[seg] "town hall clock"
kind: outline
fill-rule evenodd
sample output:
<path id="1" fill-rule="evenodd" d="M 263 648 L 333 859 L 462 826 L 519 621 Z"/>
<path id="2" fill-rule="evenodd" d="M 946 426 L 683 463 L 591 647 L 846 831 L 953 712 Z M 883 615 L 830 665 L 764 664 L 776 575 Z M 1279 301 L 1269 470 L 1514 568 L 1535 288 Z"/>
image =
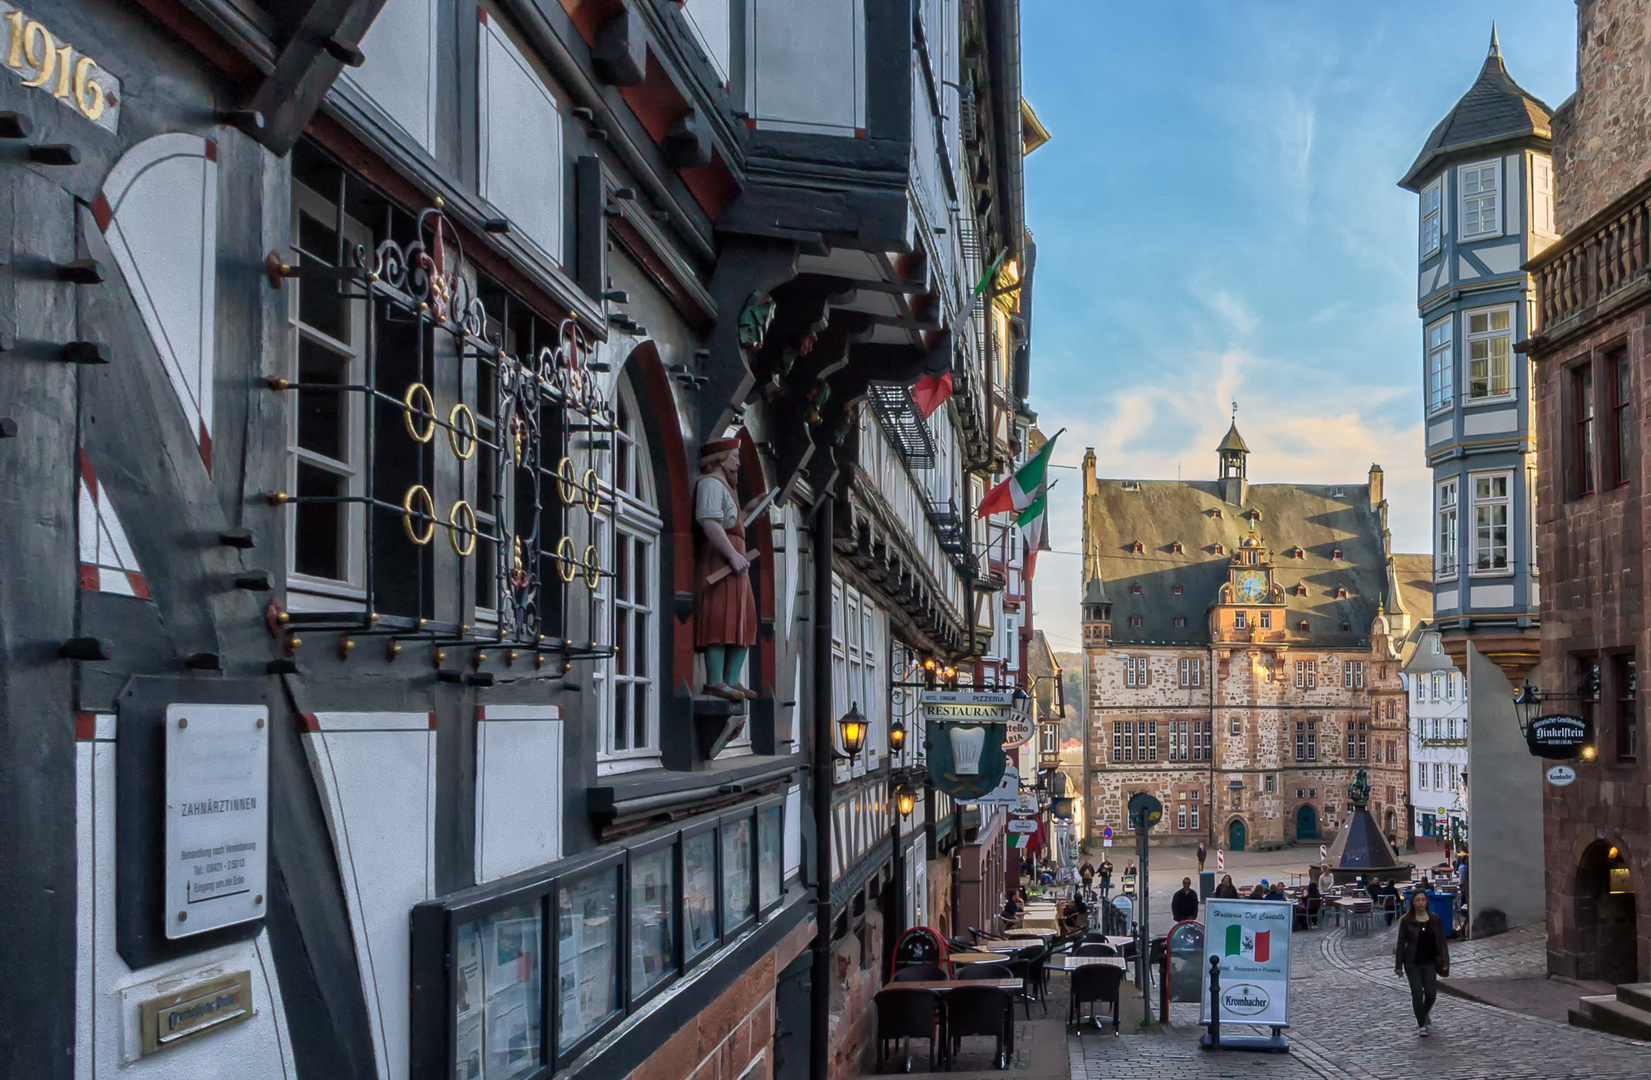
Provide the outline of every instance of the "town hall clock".
<path id="1" fill-rule="evenodd" d="M 1237 601 L 1244 603 L 1264 603 L 1270 590 L 1267 572 L 1260 570 L 1242 570 L 1234 575 L 1234 593 Z"/>

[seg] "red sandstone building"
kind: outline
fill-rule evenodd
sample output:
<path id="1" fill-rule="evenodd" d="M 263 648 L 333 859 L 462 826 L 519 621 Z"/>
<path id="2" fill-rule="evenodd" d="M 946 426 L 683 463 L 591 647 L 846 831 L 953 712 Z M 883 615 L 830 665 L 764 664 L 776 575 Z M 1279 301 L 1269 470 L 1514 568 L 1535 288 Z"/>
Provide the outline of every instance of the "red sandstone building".
<path id="1" fill-rule="evenodd" d="M 1537 540 L 1540 555 L 1543 711 L 1580 711 L 1594 720 L 1592 757 L 1574 763 L 1578 779 L 1568 786 L 1544 785 L 1548 945 L 1551 973 L 1621 984 L 1651 978 L 1651 773 L 1637 675 L 1649 649 L 1644 590 L 1648 567 L 1646 397 L 1651 381 L 1647 360 L 1651 305 L 1651 139 L 1645 131 L 1647 30 L 1643 16 L 1617 19 L 1629 5 L 1601 0 L 1579 5 L 1578 91 L 1554 113 L 1552 131 L 1560 241 L 1532 259 L 1536 331 L 1525 345 L 1532 357 L 1539 468 Z"/>

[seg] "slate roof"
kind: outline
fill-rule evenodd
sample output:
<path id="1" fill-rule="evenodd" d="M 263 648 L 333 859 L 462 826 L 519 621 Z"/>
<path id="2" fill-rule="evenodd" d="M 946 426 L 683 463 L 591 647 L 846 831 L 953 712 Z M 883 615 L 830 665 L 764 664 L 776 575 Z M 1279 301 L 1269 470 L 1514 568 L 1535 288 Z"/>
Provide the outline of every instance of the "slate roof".
<path id="1" fill-rule="evenodd" d="M 1237 451 L 1248 454 L 1249 449 L 1236 428 L 1236 421 L 1234 420 L 1227 433 L 1217 448 L 1218 452 Z"/>
<path id="2" fill-rule="evenodd" d="M 1150 644 L 1201 646 L 1209 643 L 1208 612 L 1228 578 L 1230 558 L 1249 533 L 1248 511 L 1260 511 L 1256 532 L 1270 552 L 1275 582 L 1284 587 L 1286 641 L 1355 648 L 1366 643 L 1381 602 L 1392 612 L 1402 609 L 1414 620 L 1431 617 L 1431 577 L 1420 572 L 1428 556 L 1398 556 L 1399 597 L 1387 598 L 1389 582 L 1380 517 L 1370 508 L 1368 484 L 1328 485 L 1250 484 L 1243 506 L 1224 503 L 1216 481 L 1127 481 L 1098 479 L 1085 511 L 1085 526 L 1096 568 L 1106 580 L 1105 593 L 1112 600 L 1111 640 L 1115 645 Z M 1174 626 L 1175 616 L 1185 617 L 1185 627 Z M 1131 626 L 1131 616 L 1141 616 L 1142 626 Z M 1302 619 L 1309 623 L 1307 633 L 1297 630 Z M 1297 585 L 1306 585 L 1306 595 L 1297 595 Z"/>
<path id="3" fill-rule="evenodd" d="M 1453 151 L 1531 136 L 1550 138 L 1552 110 L 1543 102 L 1520 87 L 1506 71 L 1493 27 L 1490 51 L 1475 82 L 1433 131 L 1411 167 L 1398 185 L 1412 191 L 1420 191 L 1425 175 L 1432 172 L 1436 162 Z"/>

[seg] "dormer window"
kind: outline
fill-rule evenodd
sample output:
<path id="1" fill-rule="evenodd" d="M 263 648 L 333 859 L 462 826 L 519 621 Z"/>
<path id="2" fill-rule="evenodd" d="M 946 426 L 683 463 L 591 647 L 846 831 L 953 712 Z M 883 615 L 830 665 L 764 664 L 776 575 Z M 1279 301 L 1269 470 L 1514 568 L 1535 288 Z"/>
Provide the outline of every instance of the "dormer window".
<path id="1" fill-rule="evenodd" d="M 1341 549 L 1338 548 L 1333 550 L 1332 555 L 1332 560 L 1339 560 L 1343 559 L 1343 553 Z"/>
<path id="2" fill-rule="evenodd" d="M 1306 585 L 1303 583 L 1298 583 L 1294 590 L 1296 596 L 1306 596 L 1308 591 Z"/>
<path id="3" fill-rule="evenodd" d="M 1121 482 L 1121 490 L 1128 492 L 1141 492 L 1141 486 L 1139 481 L 1131 480 L 1126 480 Z"/>
<path id="4" fill-rule="evenodd" d="M 1339 599 L 1343 599 L 1348 597 L 1348 590 L 1344 587 L 1338 587 L 1336 591 L 1336 597 Z"/>
<path id="5" fill-rule="evenodd" d="M 1133 584 L 1131 587 L 1131 591 L 1132 595 L 1141 595 L 1143 591 L 1141 584 Z"/>
<path id="6" fill-rule="evenodd" d="M 1218 543 L 1213 545 L 1212 551 L 1216 556 L 1224 555 L 1224 548 L 1222 544 Z"/>
<path id="7" fill-rule="evenodd" d="M 1171 546 L 1172 553 L 1179 554 L 1183 553 L 1183 545 L 1179 542 L 1174 542 Z"/>
<path id="8" fill-rule="evenodd" d="M 1175 628 L 1184 628 L 1186 625 L 1186 618 L 1183 616 L 1177 616 L 1173 619 Z"/>
<path id="9" fill-rule="evenodd" d="M 1309 624 L 1307 620 L 1300 620 L 1298 623 L 1298 630 L 1305 633 L 1309 628 Z"/>
<path id="10" fill-rule="evenodd" d="M 1139 554 L 1144 552 L 1144 547 L 1143 543 L 1139 541 L 1136 541 L 1131 544 L 1130 548 L 1130 552 Z"/>
<path id="11" fill-rule="evenodd" d="M 1172 594 L 1176 596 L 1183 595 L 1184 587 L 1179 584 L 1172 585 Z"/>
<path id="12" fill-rule="evenodd" d="M 1142 616 L 1138 615 L 1132 615 L 1130 618 L 1130 626 L 1133 628 L 1138 628 L 1142 626 L 1143 622 Z"/>
<path id="13" fill-rule="evenodd" d="M 1351 625 L 1345 622 L 1341 624 L 1341 628 L 1342 632 L 1351 632 Z"/>
<path id="14" fill-rule="evenodd" d="M 1210 512 L 1212 519 L 1223 519 L 1223 513 L 1220 508 L 1212 508 Z"/>
<path id="15" fill-rule="evenodd" d="M 1304 551 L 1300 546 L 1296 546 L 1291 549 L 1290 556 L 1296 559 L 1300 559 L 1304 558 Z"/>

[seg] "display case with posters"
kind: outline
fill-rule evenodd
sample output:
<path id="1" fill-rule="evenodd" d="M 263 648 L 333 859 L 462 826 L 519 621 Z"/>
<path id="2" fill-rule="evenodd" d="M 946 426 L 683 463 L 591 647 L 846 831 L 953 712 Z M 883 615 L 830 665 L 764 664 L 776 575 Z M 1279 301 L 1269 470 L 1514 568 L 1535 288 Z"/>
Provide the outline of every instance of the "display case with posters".
<path id="1" fill-rule="evenodd" d="M 759 915 L 765 915 L 777 907 L 783 897 L 784 859 L 783 796 L 758 804 L 757 815 L 757 902 Z"/>
<path id="2" fill-rule="evenodd" d="M 411 1080 L 547 1080 L 584 1054 L 655 997 L 669 992 L 694 964 L 708 962 L 734 934 L 756 925 L 759 902 L 765 916 L 783 904 L 784 796 L 768 796 L 741 809 L 638 836 L 627 843 L 609 845 L 527 872 L 420 903 L 412 911 Z"/>
<path id="3" fill-rule="evenodd" d="M 721 826 L 721 896 L 722 930 L 725 940 L 744 929 L 754 920 L 755 880 L 754 868 L 755 826 L 754 815 L 749 809 L 736 814 L 723 816 Z"/>
<path id="4" fill-rule="evenodd" d="M 564 1057 L 601 1033 L 608 1021 L 623 1015 L 625 1004 L 621 979 L 621 892 L 624 860 L 616 856 L 583 873 L 563 878 L 556 891 L 557 931 L 556 955 L 558 980 L 557 1050 Z"/>
<path id="5" fill-rule="evenodd" d="M 689 965 L 720 943 L 718 919 L 718 824 L 712 820 L 699 828 L 683 830 L 682 848 L 683 852 L 682 896 L 684 960 Z"/>
<path id="6" fill-rule="evenodd" d="M 628 862 L 630 969 L 629 1002 L 633 1008 L 647 1000 L 667 980 L 680 969 L 680 910 L 677 903 L 679 872 L 679 835 L 674 833 L 630 850 Z"/>

